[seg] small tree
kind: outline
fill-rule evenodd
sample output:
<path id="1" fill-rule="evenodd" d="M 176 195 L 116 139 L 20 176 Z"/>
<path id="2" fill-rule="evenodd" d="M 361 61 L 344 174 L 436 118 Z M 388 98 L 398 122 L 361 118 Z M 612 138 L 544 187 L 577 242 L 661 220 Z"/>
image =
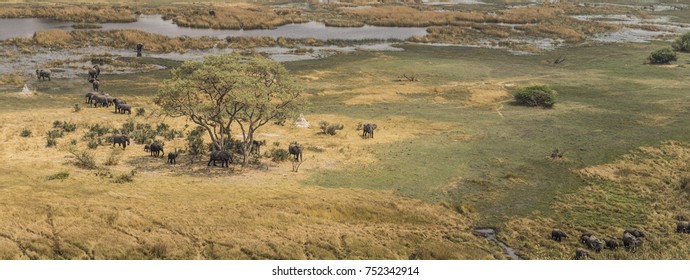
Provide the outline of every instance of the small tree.
<path id="1" fill-rule="evenodd" d="M 155 101 L 163 110 L 164 114 L 175 117 L 183 116 L 205 129 L 209 136 L 215 150 L 227 150 L 226 144 L 231 142 L 224 139 L 231 139 L 231 124 L 237 124 L 242 134 L 242 144 L 243 163 L 247 164 L 255 132 L 267 123 L 283 120 L 294 116 L 302 106 L 301 90 L 295 79 L 291 77 L 283 65 L 260 56 L 245 58 L 238 54 L 230 54 L 218 56 L 207 56 L 203 62 L 188 61 L 178 68 L 172 71 L 172 78 L 166 81 L 157 95 Z"/>
<path id="2" fill-rule="evenodd" d="M 555 103 L 556 91 L 552 89 L 546 85 L 533 85 L 526 87 L 518 88 L 515 93 L 514 97 L 517 103 L 522 105 L 529 106 L 535 106 L 552 107 Z"/>
<path id="3" fill-rule="evenodd" d="M 670 48 L 663 48 L 652 52 L 648 58 L 648 62 L 651 64 L 667 64 L 673 61 L 677 61 L 677 56 L 675 52 Z"/>
<path id="4" fill-rule="evenodd" d="M 682 36 L 678 38 L 672 43 L 672 47 L 675 51 L 684 52 L 690 52 L 690 32 L 686 32 L 685 34 L 681 35 Z"/>

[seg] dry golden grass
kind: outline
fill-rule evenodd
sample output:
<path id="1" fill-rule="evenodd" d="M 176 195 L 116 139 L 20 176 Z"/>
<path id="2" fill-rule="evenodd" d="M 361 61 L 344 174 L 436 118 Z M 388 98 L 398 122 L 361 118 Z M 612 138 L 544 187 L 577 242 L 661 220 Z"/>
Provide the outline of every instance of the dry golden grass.
<path id="1" fill-rule="evenodd" d="M 115 152 L 111 145 L 100 146 L 94 152 L 98 170 L 85 170 L 74 166 L 74 157 L 66 151 L 71 139 L 76 139 L 78 149 L 86 150 L 82 136 L 94 122 L 118 127 L 129 118 L 104 109 L 85 108 L 76 114 L 66 109 L 32 109 L 20 114 L 0 113 L 0 138 L 4 143 L 0 148 L 0 160 L 7 163 L 0 167 L 0 201 L 4 208 L 0 216 L 0 254 L 1 259 L 406 259 L 412 256 L 425 259 L 480 259 L 503 258 L 495 246 L 471 234 L 474 218 L 462 215 L 442 206 L 400 197 L 389 191 L 373 191 L 354 188 L 332 189 L 303 185 L 307 170 L 338 169 L 378 160 L 365 152 L 370 145 L 413 138 L 424 134 L 445 132 L 450 124 L 423 122 L 402 118 L 391 118 L 376 131 L 387 136 L 363 141 L 354 127 L 361 121 L 334 115 L 306 115 L 313 124 L 321 120 L 344 124 L 346 129 L 333 136 L 320 135 L 318 128 L 302 129 L 289 126 L 269 126 L 256 136 L 267 140 L 266 151 L 277 143 L 284 149 L 290 141 L 299 140 L 305 148 L 304 162 L 298 173 L 291 172 L 291 162 L 275 164 L 266 159 L 262 169 L 234 167 L 230 169 L 207 167 L 203 159 L 192 164 L 189 157 L 181 155 L 176 166 L 167 165 L 163 159 L 150 157 L 139 145 L 132 145 L 123 152 Z M 77 123 L 77 130 L 59 138 L 57 148 L 45 148 L 46 135 L 55 119 Z M 166 152 L 183 147 L 183 139 L 166 142 Z M 167 119 L 167 123 L 179 128 L 185 122 L 180 119 Z M 62 172 L 69 172 L 68 178 L 49 180 L 50 176 Z M 137 122 L 159 122 L 155 117 L 136 117 Z M 133 182 L 115 183 L 119 177 L 132 175 Z M 26 138 L 18 136 L 24 128 L 31 130 L 33 136 Z M 132 104 L 146 104 L 144 99 L 130 98 Z M 110 158 L 115 155 L 117 165 Z"/>
<path id="2" fill-rule="evenodd" d="M 33 39 L 35 44 L 40 45 L 46 47 L 59 48 L 63 48 L 69 46 L 73 39 L 71 35 L 67 32 L 63 30 L 57 29 L 51 29 L 34 33 Z"/>
<path id="3" fill-rule="evenodd" d="M 0 5 L 0 18 L 17 18 L 28 17 L 49 18 L 62 21 L 69 21 L 94 23 L 117 22 L 132 22 L 136 21 L 136 17 L 132 10 L 128 7 L 116 6 L 112 6 L 100 4 L 93 5 L 75 4 L 42 3 L 40 4 L 6 4 Z"/>
<path id="4" fill-rule="evenodd" d="M 12 86 L 19 87 L 23 86 L 26 82 L 28 80 L 32 78 L 33 77 L 29 74 L 25 72 L 20 72 L 14 71 L 16 72 L 11 72 L 0 75 L 0 85 L 7 85 Z"/>
<path id="5" fill-rule="evenodd" d="M 629 227 L 637 227 L 646 232 L 647 236 L 643 245 L 635 252 L 619 249 L 615 251 L 606 250 L 592 255 L 597 259 L 687 259 L 690 255 L 690 235 L 675 233 L 675 226 L 679 217 L 686 219 L 690 216 L 690 192 L 681 186 L 681 178 L 690 178 L 690 144 L 670 141 L 656 147 L 644 147 L 627 155 L 613 163 L 585 168 L 578 171 L 591 184 L 574 193 L 561 195 L 556 198 L 553 209 L 562 216 L 562 220 L 538 218 L 539 214 L 535 213 L 536 218 L 514 218 L 506 224 L 506 229 L 501 235 L 508 243 L 517 247 L 530 259 L 567 259 L 573 256 L 576 247 L 586 247 L 578 241 L 580 234 L 586 231 L 593 232 L 598 238 L 615 237 L 621 242 L 623 230 Z M 567 241 L 559 243 L 549 240 L 551 228 L 559 228 L 565 230 L 570 237 Z"/>
<path id="6" fill-rule="evenodd" d="M 195 6 L 182 6 L 168 9 L 170 11 L 162 10 L 167 18 L 172 18 L 175 23 L 181 26 L 203 28 L 226 29 L 267 29 L 290 23 L 300 23 L 309 21 L 298 12 L 285 12 L 284 8 L 275 11 L 270 7 L 243 3 L 241 4 L 228 4 L 220 6 L 213 6 L 205 7 L 200 9 Z M 214 10 L 216 15 L 213 16 L 209 14 L 209 10 Z"/>

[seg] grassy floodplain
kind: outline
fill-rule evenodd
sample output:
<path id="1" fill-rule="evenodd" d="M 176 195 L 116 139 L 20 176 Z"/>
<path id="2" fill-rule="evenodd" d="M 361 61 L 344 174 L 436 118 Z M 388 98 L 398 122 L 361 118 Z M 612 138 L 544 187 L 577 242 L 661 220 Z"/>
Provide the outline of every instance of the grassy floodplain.
<path id="1" fill-rule="evenodd" d="M 176 166 L 166 165 L 163 159 L 151 158 L 138 143 L 121 153 L 106 143 L 91 151 L 83 137 L 94 123 L 117 128 L 129 121 L 154 125 L 163 122 L 186 132 L 184 120 L 159 117 L 151 100 L 161 79 L 168 77 L 168 69 L 132 74 L 103 74 L 106 91 L 148 111 L 142 116 L 113 114 L 111 109 L 87 108 L 82 99 L 89 86 L 84 79 L 29 80 L 37 95 L 27 97 L 17 94 L 22 88 L 6 87 L 0 93 L 0 159 L 6 163 L 0 166 L 0 259 L 503 259 L 500 247 L 471 233 L 474 227 L 496 227 L 500 238 L 526 259 L 567 259 L 573 256 L 581 231 L 620 238 L 625 227 L 642 228 L 650 237 L 636 253 L 621 249 L 591 254 L 598 259 L 688 259 L 690 235 L 674 233 L 676 220 L 690 218 L 687 181 L 690 144 L 688 110 L 690 106 L 690 55 L 681 53 L 676 64 L 658 66 L 642 64 L 649 53 L 670 43 L 661 41 L 651 43 L 581 44 L 532 55 L 514 55 L 504 50 L 402 43 L 400 52 L 353 52 L 320 59 L 285 63 L 286 67 L 303 81 L 310 105 L 304 115 L 315 126 L 320 120 L 345 124 L 345 129 L 334 136 L 319 134 L 319 129 L 272 125 L 261 131 L 269 149 L 298 141 L 307 147 L 299 173 L 290 172 L 290 163 L 274 163 L 265 157 L 257 167 L 208 168 L 204 159 L 193 162 L 183 155 Z M 553 109 L 529 108 L 512 104 L 511 89 L 535 83 L 546 83 L 560 93 Z M 55 120 L 77 123 L 77 130 L 57 139 L 57 147 L 46 147 L 46 136 Z M 99 170 L 75 167 L 75 157 L 67 151 L 73 139 L 79 149 L 93 152 Z M 354 127 L 363 122 L 378 123 L 374 139 L 362 139 Z M 564 229 L 571 237 L 561 244 L 548 239 L 552 228 Z M 166 151 L 185 147 L 183 137 L 166 141 Z M 175 67 L 178 62 L 142 57 L 139 61 Z M 553 160 L 548 156 L 555 147 L 565 152 L 563 159 Z M 417 77 L 417 82 L 402 78 L 402 74 Z M 28 137 L 19 136 L 25 128 L 33 133 Z M 558 56 L 567 59 L 561 64 L 552 63 Z M 75 102 L 85 108 L 73 113 Z M 104 164 L 115 156 L 117 165 Z M 117 180 L 129 176 L 131 183 Z"/>

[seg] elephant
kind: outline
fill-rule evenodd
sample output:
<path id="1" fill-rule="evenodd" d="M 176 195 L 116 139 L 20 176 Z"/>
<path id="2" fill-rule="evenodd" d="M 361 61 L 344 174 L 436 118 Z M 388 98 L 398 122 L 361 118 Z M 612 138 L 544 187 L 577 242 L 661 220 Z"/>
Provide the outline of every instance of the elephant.
<path id="1" fill-rule="evenodd" d="M 686 221 L 679 221 L 677 224 L 676 232 L 679 233 L 690 233 L 690 222 Z"/>
<path id="2" fill-rule="evenodd" d="M 127 104 L 120 104 L 119 107 L 119 111 L 122 115 L 123 114 L 126 112 L 131 115 L 131 105 Z M 116 109 L 117 111 L 117 108 Z"/>
<path id="3" fill-rule="evenodd" d="M 589 238 L 589 237 L 593 236 L 593 233 L 590 232 L 586 232 L 582 234 L 580 238 L 580 242 L 584 244 L 586 244 Z"/>
<path id="4" fill-rule="evenodd" d="M 150 152 L 152 157 L 153 156 L 158 157 L 159 155 L 162 156 L 164 155 L 163 145 L 159 143 L 153 143 L 148 146 Z"/>
<path id="5" fill-rule="evenodd" d="M 574 258 L 574 259 L 579 260 L 586 258 L 590 258 L 590 253 L 586 250 L 582 248 L 576 248 L 576 252 Z"/>
<path id="6" fill-rule="evenodd" d="M 556 240 L 554 241 L 560 242 L 562 238 L 566 238 L 568 237 L 566 233 L 563 231 L 559 229 L 553 229 L 551 233 L 551 239 Z"/>
<path id="7" fill-rule="evenodd" d="M 207 166 L 210 166 L 212 161 L 213 162 L 213 166 L 217 166 L 215 161 L 221 161 L 221 167 L 229 167 L 229 163 L 232 162 L 232 156 L 230 152 L 226 151 L 213 151 L 210 156 Z"/>
<path id="8" fill-rule="evenodd" d="M 97 92 L 90 91 L 92 92 L 88 92 L 85 96 L 86 100 L 86 104 L 87 103 L 91 104 L 91 101 L 93 97 L 94 96 L 100 94 Z"/>
<path id="9" fill-rule="evenodd" d="M 168 159 L 167 161 L 168 163 L 173 165 L 176 164 L 176 159 L 178 155 L 178 153 L 174 152 L 173 153 L 169 153 L 168 155 Z"/>
<path id="10" fill-rule="evenodd" d="M 623 238 L 623 243 L 625 248 L 632 251 L 635 251 L 637 247 L 641 246 L 643 242 L 644 241 L 640 238 L 636 237 L 630 233 L 626 232 L 625 231 Z"/>
<path id="11" fill-rule="evenodd" d="M 605 248 L 613 250 L 616 250 L 619 246 L 619 244 L 617 240 L 612 238 L 613 239 L 606 238 L 604 239 L 605 243 Z"/>
<path id="12" fill-rule="evenodd" d="M 101 94 L 97 94 L 99 95 L 93 95 L 91 99 L 93 102 L 94 107 L 98 107 L 98 105 L 101 105 L 103 107 L 109 107 L 109 97 Z"/>
<path id="13" fill-rule="evenodd" d="M 587 244 L 589 248 L 594 250 L 596 252 L 600 252 L 606 246 L 605 241 L 599 239 L 593 235 L 587 239 Z"/>
<path id="14" fill-rule="evenodd" d="M 121 112 L 120 111 L 120 106 L 128 103 L 124 100 L 119 98 L 113 98 L 113 102 L 115 109 L 115 113 Z"/>
<path id="15" fill-rule="evenodd" d="M 638 238 L 642 238 L 646 237 L 644 232 L 636 228 L 627 228 L 626 230 L 625 228 L 624 234 L 627 233 L 629 233 L 634 236 Z"/>
<path id="16" fill-rule="evenodd" d="M 368 123 L 363 125 L 363 132 L 362 137 L 365 138 L 371 138 L 375 137 L 373 136 L 374 131 L 377 127 L 377 125 L 375 124 L 370 124 Z"/>
<path id="17" fill-rule="evenodd" d="M 97 78 L 100 73 L 100 68 L 98 65 L 94 65 L 93 68 L 89 69 L 88 72 L 90 82 L 92 80 L 97 81 Z"/>
<path id="18" fill-rule="evenodd" d="M 289 147 L 288 151 L 290 155 L 294 156 L 296 162 L 297 161 L 301 161 L 302 159 L 303 146 L 302 146 L 298 144 L 290 144 Z"/>
<path id="19" fill-rule="evenodd" d="M 136 47 L 137 57 L 141 57 L 141 56 L 143 49 L 144 45 L 141 43 L 137 43 Z"/>
<path id="20" fill-rule="evenodd" d="M 47 78 L 50 82 L 51 80 L 51 70 L 49 69 L 37 69 L 36 72 L 37 78 L 40 80 L 44 80 Z"/>
<path id="21" fill-rule="evenodd" d="M 127 145 L 130 145 L 130 138 L 126 135 L 117 135 L 113 136 L 113 148 L 117 143 L 120 147 L 121 145 L 124 151 L 125 150 Z"/>

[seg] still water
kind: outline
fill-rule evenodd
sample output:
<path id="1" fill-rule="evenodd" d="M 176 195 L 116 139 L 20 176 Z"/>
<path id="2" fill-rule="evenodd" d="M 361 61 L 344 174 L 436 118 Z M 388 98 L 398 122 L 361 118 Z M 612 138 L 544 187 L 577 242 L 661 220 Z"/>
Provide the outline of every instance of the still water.
<path id="1" fill-rule="evenodd" d="M 328 27 L 319 22 L 312 22 L 279 26 L 275 29 L 253 30 L 225 30 L 190 28 L 177 26 L 170 20 L 163 20 L 160 15 L 141 15 L 136 22 L 126 23 L 103 23 L 101 30 L 136 29 L 150 33 L 160 34 L 172 37 L 183 36 L 197 37 L 206 36 L 224 38 L 228 36 L 240 37 L 245 36 L 251 37 L 256 36 L 298 38 L 314 38 L 322 40 L 334 39 L 353 40 L 380 39 L 393 39 L 404 40 L 412 36 L 422 36 L 427 34 L 426 28 L 414 27 L 388 27 L 370 26 L 346 28 L 334 27 Z M 35 18 L 24 18 L 20 19 L 0 19 L 0 40 L 5 40 L 11 38 L 27 38 L 33 36 L 34 32 L 42 30 L 53 29 L 73 30 L 71 22 L 66 22 Z"/>

